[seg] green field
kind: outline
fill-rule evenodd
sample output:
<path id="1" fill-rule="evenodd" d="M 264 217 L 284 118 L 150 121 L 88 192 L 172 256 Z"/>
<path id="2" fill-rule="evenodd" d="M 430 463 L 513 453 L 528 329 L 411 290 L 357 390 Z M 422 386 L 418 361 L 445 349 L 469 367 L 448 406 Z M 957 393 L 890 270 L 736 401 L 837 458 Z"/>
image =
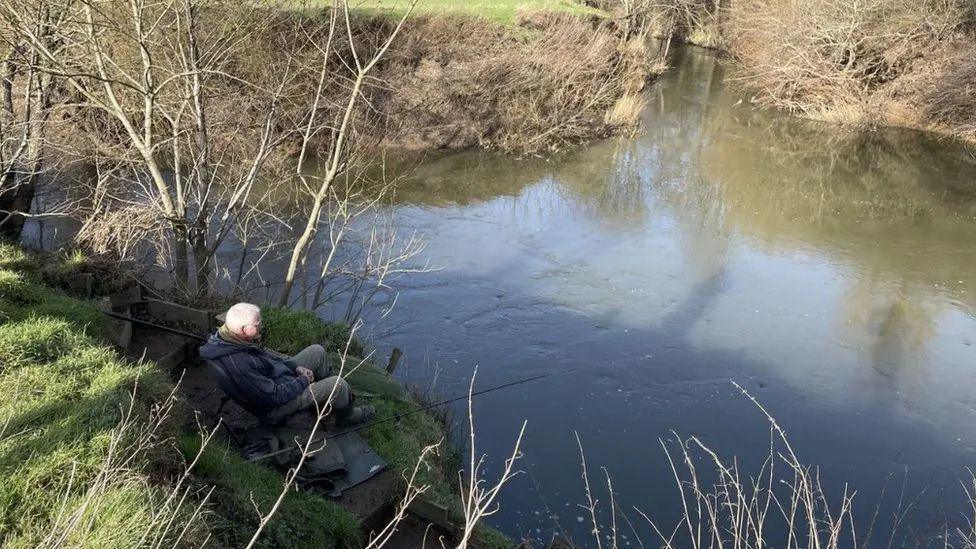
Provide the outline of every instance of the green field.
<path id="1" fill-rule="evenodd" d="M 518 10 L 601 14 L 599 10 L 587 7 L 574 0 L 419 0 L 414 12 L 420 14 L 459 14 L 483 17 L 505 23 L 514 23 Z M 409 0 L 350 0 L 350 7 L 356 10 L 393 15 L 402 15 L 410 4 Z M 318 0 L 323 5 L 331 5 L 333 0 Z"/>

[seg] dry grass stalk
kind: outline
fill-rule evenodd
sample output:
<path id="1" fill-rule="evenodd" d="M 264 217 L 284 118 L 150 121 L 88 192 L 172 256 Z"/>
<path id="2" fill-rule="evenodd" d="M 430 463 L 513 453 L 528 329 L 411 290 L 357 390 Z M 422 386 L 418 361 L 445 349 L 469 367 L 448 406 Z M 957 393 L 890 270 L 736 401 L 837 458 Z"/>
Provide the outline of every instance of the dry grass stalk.
<path id="1" fill-rule="evenodd" d="M 418 474 L 422 467 L 428 466 L 427 461 L 428 457 L 437 453 L 442 440 L 436 444 L 426 446 L 422 451 L 414 468 L 409 476 L 404 475 L 406 486 L 404 495 L 398 503 L 393 516 L 387 524 L 378 532 L 371 534 L 370 540 L 364 549 L 378 549 L 384 546 L 393 539 L 398 525 L 405 519 L 410 505 L 428 490 L 429 486 L 418 484 Z"/>
<path id="2" fill-rule="evenodd" d="M 484 466 L 486 458 L 484 454 L 478 456 L 476 450 L 473 405 L 473 391 L 477 370 L 474 371 L 469 385 L 468 408 L 469 436 L 469 459 L 466 482 L 464 478 L 465 472 L 459 472 L 459 481 L 463 506 L 464 522 L 461 536 L 456 546 L 457 549 L 465 549 L 472 542 L 476 527 L 481 520 L 496 513 L 498 509 L 496 501 L 504 485 L 521 472 L 513 468 L 521 456 L 520 446 L 527 422 L 523 422 L 510 455 L 505 461 L 500 475 L 494 484 L 488 484 L 484 477 Z"/>
<path id="3" fill-rule="evenodd" d="M 743 388 L 733 382 L 739 390 L 760 409 L 770 423 L 770 452 L 757 474 L 745 478 L 736 461 L 728 464 L 697 437 L 692 437 L 680 443 L 677 455 L 666 443 L 661 442 L 673 470 L 685 515 L 679 527 L 684 529 L 684 536 L 679 538 L 677 528 L 668 534 L 652 521 L 647 519 L 664 547 L 759 547 L 776 545 L 788 548 L 813 547 L 827 549 L 857 546 L 857 539 L 851 524 L 853 494 L 845 487 L 838 506 L 831 505 L 823 490 L 818 470 L 800 462 L 782 428 L 763 406 Z M 769 539 L 768 527 L 774 522 L 774 516 L 785 525 L 786 539 L 777 545 Z M 711 488 L 703 485 L 696 453 L 702 456 L 717 480 Z M 785 466 L 788 479 L 776 479 L 778 466 Z M 785 493 L 778 493 L 778 484 L 785 487 Z M 683 464 L 684 474 L 680 472 L 678 463 Z"/>
<path id="4" fill-rule="evenodd" d="M 135 388 L 131 396 L 129 407 L 122 411 L 120 423 L 112 430 L 105 455 L 96 475 L 79 501 L 70 500 L 68 495 L 72 490 L 74 474 L 66 489 L 63 503 L 45 539 L 41 542 L 40 547 L 53 548 L 71 546 L 72 540 L 87 539 L 86 533 L 94 528 L 102 513 L 111 512 L 105 507 L 112 505 L 111 494 L 113 490 L 124 489 L 134 483 L 142 483 L 146 480 L 134 472 L 149 452 L 161 445 L 172 444 L 172 440 L 161 436 L 174 413 L 178 397 L 178 384 L 167 397 L 153 409 L 147 421 L 137 420 L 133 412 L 136 401 Z M 200 424 L 201 446 L 191 462 L 184 464 L 183 471 L 167 491 L 164 498 L 152 506 L 153 513 L 148 516 L 138 546 L 156 548 L 177 546 L 192 533 L 194 538 L 200 537 L 202 526 L 199 521 L 213 489 L 200 496 L 191 485 L 190 480 L 196 465 L 217 429 L 208 430 Z"/>

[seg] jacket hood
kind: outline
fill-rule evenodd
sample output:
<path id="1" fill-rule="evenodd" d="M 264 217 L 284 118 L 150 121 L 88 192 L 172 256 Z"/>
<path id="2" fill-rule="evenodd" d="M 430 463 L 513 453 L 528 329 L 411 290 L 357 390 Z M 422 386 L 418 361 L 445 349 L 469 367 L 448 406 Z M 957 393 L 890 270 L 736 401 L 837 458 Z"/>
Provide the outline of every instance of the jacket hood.
<path id="1" fill-rule="evenodd" d="M 208 340 L 199 349 L 199 353 L 200 357 L 206 360 L 215 360 L 228 355 L 244 352 L 252 352 L 256 347 L 249 345 L 243 345 L 236 343 L 226 341 L 220 338 L 216 332 L 209 336 Z"/>

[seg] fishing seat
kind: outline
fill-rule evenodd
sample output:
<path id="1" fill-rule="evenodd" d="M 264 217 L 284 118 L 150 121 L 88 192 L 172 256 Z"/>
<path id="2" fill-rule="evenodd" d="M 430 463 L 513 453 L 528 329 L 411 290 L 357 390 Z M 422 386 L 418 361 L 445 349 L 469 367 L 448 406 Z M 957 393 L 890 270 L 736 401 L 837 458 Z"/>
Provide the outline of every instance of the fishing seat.
<path id="1" fill-rule="evenodd" d="M 387 463 L 367 444 L 357 432 L 330 433 L 322 428 L 312 442 L 318 449 L 307 458 L 297 479 L 302 486 L 314 487 L 332 497 L 340 497 L 342 492 L 371 478 L 387 467 Z M 223 393 L 216 415 L 220 418 L 226 403 L 232 400 L 258 419 L 258 425 L 244 430 L 243 435 L 238 435 L 225 420 L 221 422 L 242 452 L 246 460 L 265 459 L 261 456 L 273 455 L 273 461 L 284 468 L 300 453 L 296 447 L 295 452 L 277 453 L 281 449 L 295 445 L 294 441 L 307 439 L 311 432 L 306 428 L 292 428 L 271 422 L 261 413 L 253 410 L 232 396 L 238 393 L 235 382 L 217 362 L 206 360 L 207 367 L 216 385 Z"/>
<path id="2" fill-rule="evenodd" d="M 217 362 L 206 360 L 206 364 L 212 379 L 223 394 L 215 414 L 237 446 L 244 448 L 245 454 L 260 453 L 268 446 L 268 441 L 275 438 L 280 424 L 270 421 L 262 411 L 255 410 L 246 403 L 237 399 L 232 396 L 238 393 L 235 382 Z M 229 401 L 233 401 L 244 410 L 257 419 L 257 425 L 235 429 L 226 419 L 223 415 L 224 408 Z"/>

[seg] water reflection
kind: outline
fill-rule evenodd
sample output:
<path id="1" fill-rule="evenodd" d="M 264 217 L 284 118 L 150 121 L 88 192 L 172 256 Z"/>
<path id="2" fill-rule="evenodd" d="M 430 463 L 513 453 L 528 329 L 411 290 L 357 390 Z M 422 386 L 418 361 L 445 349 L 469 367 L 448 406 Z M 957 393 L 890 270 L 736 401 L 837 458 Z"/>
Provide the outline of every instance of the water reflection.
<path id="1" fill-rule="evenodd" d="M 855 134 L 754 109 L 726 88 L 723 68 L 712 54 L 679 48 L 674 70 L 652 89 L 640 139 L 608 140 L 550 160 L 519 160 L 477 153 L 428 157 L 410 171 L 393 208 L 399 224 L 427 234 L 429 258 L 446 270 L 409 282 L 392 317 L 398 332 L 377 341 L 448 365 L 440 378 L 443 390 L 462 385 L 476 363 L 486 384 L 537 371 L 586 368 L 572 378 L 485 402 L 482 432 L 487 444 L 506 445 L 507 427 L 525 415 L 541 429 L 531 433 L 536 462 L 534 487 L 514 487 L 499 519 L 513 534 L 552 526 L 532 514 L 541 502 L 565 501 L 578 477 L 571 430 L 601 441 L 596 454 L 636 486 L 671 481 L 646 453 L 649 441 L 671 429 L 702 434 L 722 449 L 749 459 L 765 428 L 729 388 L 727 378 L 747 379 L 797 436 L 807 457 L 845 481 L 857 479 L 869 507 L 889 471 L 905 468 L 950 494 L 963 465 L 976 459 L 976 399 L 968 381 L 976 330 L 976 185 L 976 161 L 968 149 L 908 131 Z M 962 509 L 953 493 L 952 503 L 932 502 L 929 526 Z M 646 504 L 667 515 L 670 503 L 630 494 L 632 504 Z"/>

